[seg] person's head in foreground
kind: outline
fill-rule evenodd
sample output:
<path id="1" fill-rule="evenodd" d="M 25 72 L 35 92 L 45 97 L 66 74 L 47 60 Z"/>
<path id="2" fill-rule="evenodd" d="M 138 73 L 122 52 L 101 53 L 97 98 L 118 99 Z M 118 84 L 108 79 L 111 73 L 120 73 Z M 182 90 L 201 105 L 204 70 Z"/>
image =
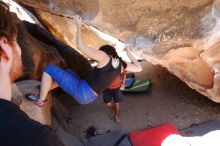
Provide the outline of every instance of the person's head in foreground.
<path id="1" fill-rule="evenodd" d="M 1 76 L 5 76 L 5 79 L 8 79 L 8 76 L 11 83 L 12 82 L 16 79 L 22 75 L 22 70 L 21 55 L 21 51 L 16 39 L 17 37 L 17 32 L 16 25 L 13 18 L 15 15 L 9 11 L 9 7 L 4 3 L 1 0 L 0 3 L 0 68 Z"/>
<path id="2" fill-rule="evenodd" d="M 34 146 L 32 145 L 39 146 L 62 146 L 64 145 L 60 139 L 56 134 L 49 126 L 43 125 L 37 121 L 33 120 L 16 105 L 11 102 L 11 90 L 12 82 L 22 75 L 21 51 L 19 46 L 16 41 L 17 35 L 17 31 L 16 26 L 14 20 L 16 19 L 14 14 L 9 12 L 9 7 L 0 0 L 0 137 L 1 145 L 8 146 Z"/>

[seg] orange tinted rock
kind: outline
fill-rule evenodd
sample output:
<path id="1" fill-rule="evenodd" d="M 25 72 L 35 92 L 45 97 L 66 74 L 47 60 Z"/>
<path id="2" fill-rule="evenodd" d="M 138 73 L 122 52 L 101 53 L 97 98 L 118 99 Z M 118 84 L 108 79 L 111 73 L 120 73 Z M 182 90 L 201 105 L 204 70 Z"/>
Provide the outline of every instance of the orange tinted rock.
<path id="1" fill-rule="evenodd" d="M 211 98 L 213 101 L 220 102 L 220 42 L 218 42 L 214 44 L 209 48 L 207 49 L 201 54 L 201 56 L 209 65 L 212 69 L 212 70 L 214 73 L 214 84 L 212 89 L 208 90 L 209 98 Z"/>
<path id="2" fill-rule="evenodd" d="M 50 14 L 50 13 L 45 12 L 41 11 L 37 11 L 38 17 L 41 21 L 44 25 L 45 24 L 55 37 L 69 45 L 73 48 L 77 48 L 76 43 L 76 27 L 75 22 L 71 19 Z M 98 49 L 101 46 L 107 44 L 107 42 L 102 39 L 96 34 L 87 27 L 84 26 L 82 29 L 82 35 L 84 43 L 89 47 L 96 48 Z"/>
<path id="3" fill-rule="evenodd" d="M 172 73 L 188 84 L 188 85 L 194 89 L 197 89 L 198 91 L 212 88 L 213 84 L 213 74 L 210 67 L 200 58 L 198 53 L 192 48 L 191 47 L 187 47 L 185 48 L 181 48 L 173 50 L 171 50 L 162 57 L 160 58 L 153 57 L 148 54 L 143 56 L 145 59 L 154 64 L 158 64 L 165 67 Z"/>
<path id="4" fill-rule="evenodd" d="M 213 76 L 212 72 L 207 63 L 200 58 L 198 53 L 192 48 L 190 47 L 186 47 L 188 48 L 179 48 L 175 50 L 173 50 L 166 54 L 162 59 L 165 63 L 166 62 L 168 70 L 169 70 L 191 86 L 195 85 L 197 86 L 193 88 L 200 88 L 197 90 L 203 90 L 212 88 L 213 84 Z"/>

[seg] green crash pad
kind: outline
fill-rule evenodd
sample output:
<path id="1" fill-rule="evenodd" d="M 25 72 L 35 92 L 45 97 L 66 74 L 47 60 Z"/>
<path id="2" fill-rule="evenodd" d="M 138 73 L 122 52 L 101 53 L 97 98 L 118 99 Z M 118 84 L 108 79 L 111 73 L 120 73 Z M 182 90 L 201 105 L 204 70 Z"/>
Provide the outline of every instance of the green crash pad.
<path id="1" fill-rule="evenodd" d="M 150 84 L 150 80 L 143 80 L 139 81 L 141 80 L 136 80 L 131 87 L 126 89 L 122 90 L 123 93 L 140 93 L 147 92 L 148 88 Z"/>

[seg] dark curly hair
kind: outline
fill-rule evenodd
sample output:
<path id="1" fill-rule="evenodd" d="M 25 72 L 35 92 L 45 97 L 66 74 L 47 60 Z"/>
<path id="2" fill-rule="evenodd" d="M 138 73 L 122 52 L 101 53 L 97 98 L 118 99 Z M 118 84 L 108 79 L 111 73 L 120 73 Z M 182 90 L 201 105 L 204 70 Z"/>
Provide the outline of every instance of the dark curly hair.
<path id="1" fill-rule="evenodd" d="M 108 55 L 114 58 L 118 58 L 120 61 L 124 69 L 125 68 L 127 67 L 127 64 L 123 61 L 121 57 L 119 57 L 114 47 L 113 47 L 109 45 L 106 45 L 102 46 L 98 49 L 104 52 Z"/>
<path id="2" fill-rule="evenodd" d="M 9 6 L 5 3 L 1 1 L 0 2 L 0 40 L 2 37 L 6 37 L 11 45 L 17 33 L 16 22 L 15 24 L 14 17 L 15 19 L 14 15 L 16 14 L 10 12 L 9 10 Z"/>

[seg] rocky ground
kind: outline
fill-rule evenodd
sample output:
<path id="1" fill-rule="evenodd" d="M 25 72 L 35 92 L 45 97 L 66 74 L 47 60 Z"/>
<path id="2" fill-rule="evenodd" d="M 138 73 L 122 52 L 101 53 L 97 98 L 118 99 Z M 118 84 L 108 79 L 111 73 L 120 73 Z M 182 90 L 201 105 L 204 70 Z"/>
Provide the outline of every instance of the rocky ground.
<path id="1" fill-rule="evenodd" d="M 136 74 L 137 78 L 142 79 L 150 79 L 152 83 L 148 93 L 144 94 L 136 95 L 125 95 L 124 100 L 121 104 L 121 123 L 117 124 L 109 118 L 109 110 L 105 106 L 101 97 L 93 103 L 88 105 L 84 106 L 79 105 L 73 106 L 73 104 L 67 104 L 64 97 L 58 98 L 61 103 L 65 101 L 65 107 L 62 107 L 62 110 L 67 111 L 68 109 L 68 113 L 63 114 L 62 118 L 65 119 L 66 126 L 66 130 L 76 136 L 85 136 L 85 131 L 88 127 L 93 125 L 98 128 L 100 133 L 104 133 L 108 130 L 121 130 L 125 132 L 144 129 L 150 125 L 155 126 L 162 124 L 166 122 L 172 122 L 177 129 L 182 129 L 188 127 L 194 123 L 200 123 L 208 121 L 214 119 L 220 119 L 220 104 L 213 102 L 206 97 L 198 93 L 190 88 L 183 82 L 171 74 L 165 69 L 159 66 L 154 66 L 147 62 L 143 62 L 144 68 L 144 72 Z M 55 114 L 59 110 L 54 110 Z M 57 124 L 55 121 L 53 124 Z"/>

